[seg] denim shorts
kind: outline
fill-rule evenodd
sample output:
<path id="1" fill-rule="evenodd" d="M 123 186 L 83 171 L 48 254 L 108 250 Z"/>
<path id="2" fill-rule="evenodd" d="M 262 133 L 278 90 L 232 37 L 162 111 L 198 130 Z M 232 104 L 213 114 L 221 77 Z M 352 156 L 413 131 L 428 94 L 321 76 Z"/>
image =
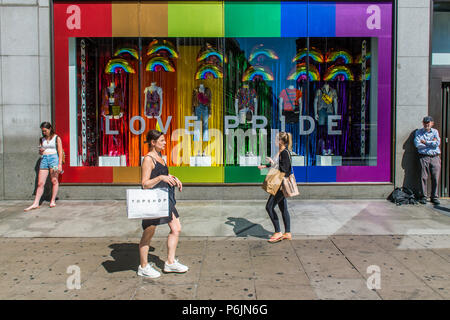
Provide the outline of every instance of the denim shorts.
<path id="1" fill-rule="evenodd" d="M 59 160 L 58 154 L 49 154 L 47 155 L 42 155 L 41 159 L 40 168 L 41 169 L 51 169 L 58 170 Z"/>

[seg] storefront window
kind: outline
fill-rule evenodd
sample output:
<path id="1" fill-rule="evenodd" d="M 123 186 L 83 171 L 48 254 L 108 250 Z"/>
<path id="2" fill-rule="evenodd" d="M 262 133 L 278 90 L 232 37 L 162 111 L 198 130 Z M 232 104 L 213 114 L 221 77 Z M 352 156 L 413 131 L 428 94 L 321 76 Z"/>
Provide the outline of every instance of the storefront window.
<path id="1" fill-rule="evenodd" d="M 186 37 L 179 31 L 171 31 L 170 11 L 167 36 L 156 30 L 154 36 L 137 31 L 135 36 L 114 36 L 114 20 L 111 36 L 108 30 L 99 32 L 94 28 L 81 32 L 63 31 L 55 37 L 56 51 L 68 44 L 68 60 L 57 57 L 56 78 L 64 77 L 58 69 L 68 64 L 68 79 L 69 113 L 61 112 L 61 118 L 69 118 L 68 142 L 70 146 L 70 167 L 75 168 L 139 168 L 143 157 L 149 151 L 144 138 L 148 130 L 157 128 L 166 134 L 168 144 L 163 154 L 172 172 L 186 178 L 185 182 L 253 183 L 262 181 L 264 177 L 256 167 L 277 154 L 276 136 L 279 131 L 290 132 L 293 138 L 292 159 L 298 182 L 371 181 L 378 170 L 384 170 L 383 181 L 389 176 L 389 164 L 380 166 L 391 151 L 381 143 L 389 144 L 390 127 L 379 134 L 379 116 L 381 111 L 390 118 L 390 93 L 380 102 L 380 93 L 390 91 L 390 49 L 391 30 L 391 4 L 359 4 L 356 10 L 351 4 L 294 2 L 282 2 L 261 5 L 260 10 L 275 16 L 273 8 L 281 8 L 279 19 L 267 19 L 272 31 L 263 35 L 264 28 L 255 28 L 259 11 L 254 11 L 242 26 L 244 30 L 226 27 L 232 19 L 246 19 L 239 14 L 240 3 L 225 3 L 217 7 L 225 13 L 223 30 L 217 36 L 205 35 L 207 29 L 199 29 L 199 35 Z M 325 18 L 322 29 L 306 23 L 289 24 L 293 11 L 312 20 Z M 103 16 L 114 15 L 114 1 L 97 8 L 91 5 L 71 5 L 85 11 L 102 10 Z M 55 2 L 55 22 L 68 17 L 67 4 Z M 347 17 L 353 17 L 356 28 L 344 25 L 350 21 Z M 113 180 L 119 169 L 114 169 L 106 180 Z M 139 13 L 145 8 L 138 3 L 132 9 Z M 380 65 L 378 58 L 380 49 L 385 57 Z M 361 170 L 374 171 L 365 177 Z M 253 10 L 258 4 L 253 4 L 245 10 Z M 198 4 L 186 8 L 197 10 Z M 168 2 L 172 9 L 177 4 Z M 153 8 L 145 7 L 146 12 Z"/>

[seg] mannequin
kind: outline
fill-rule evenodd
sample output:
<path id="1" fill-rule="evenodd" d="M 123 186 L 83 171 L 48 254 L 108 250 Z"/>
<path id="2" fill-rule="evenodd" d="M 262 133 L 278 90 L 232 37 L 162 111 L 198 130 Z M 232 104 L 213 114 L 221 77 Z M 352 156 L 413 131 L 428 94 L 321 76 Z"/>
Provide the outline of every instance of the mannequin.
<path id="1" fill-rule="evenodd" d="M 332 150 L 330 147 L 330 142 L 327 133 L 328 115 L 336 115 L 338 106 L 337 97 L 337 93 L 335 89 L 331 88 L 326 81 L 322 88 L 318 89 L 315 96 L 314 103 L 314 112 L 315 118 L 318 122 L 319 146 L 323 155 L 332 155 Z"/>
<path id="2" fill-rule="evenodd" d="M 202 141 L 209 141 L 208 124 L 208 120 L 211 115 L 211 96 L 212 98 L 211 90 L 202 83 L 200 83 L 198 87 L 193 89 L 192 102 L 192 112 L 194 116 L 196 116 L 198 121 L 202 120 Z M 199 134 L 194 134 L 194 141 L 199 141 Z"/>
<path id="3" fill-rule="evenodd" d="M 283 115 L 286 117 L 286 123 L 297 123 L 302 113 L 302 91 L 295 88 L 294 85 L 290 85 L 289 87 L 285 89 L 280 93 L 279 100 L 279 114 L 280 120 Z"/>
<path id="4" fill-rule="evenodd" d="M 102 134 L 102 139 L 101 144 L 100 155 L 107 156 L 121 156 L 126 155 L 127 145 L 128 145 L 127 141 L 126 124 L 125 126 L 126 118 L 126 108 L 124 99 L 125 93 L 121 81 L 116 85 L 113 77 L 108 86 L 105 85 L 103 90 L 102 107 L 101 113 L 103 117 L 101 127 L 106 128 L 106 122 L 108 122 L 109 130 L 119 132 L 113 135 L 109 134 Z"/>
<path id="5" fill-rule="evenodd" d="M 252 117 L 257 114 L 257 95 L 255 89 L 250 89 L 248 84 L 245 83 L 238 91 L 235 100 L 235 111 L 237 116 L 238 114 L 240 124 L 248 123 L 252 121 Z"/>
<path id="6" fill-rule="evenodd" d="M 144 89 L 144 97 L 145 95 L 144 104 L 145 111 L 144 113 L 147 118 L 160 117 L 162 112 L 162 106 L 163 102 L 162 89 L 156 85 L 156 82 L 152 82 L 150 86 Z"/>
<path id="7" fill-rule="evenodd" d="M 109 85 L 109 86 L 104 89 L 104 92 L 102 114 L 104 116 L 112 116 L 113 119 L 118 119 L 122 118 L 123 114 L 122 100 L 122 96 L 120 91 L 115 89 L 117 88 L 113 80 Z"/>

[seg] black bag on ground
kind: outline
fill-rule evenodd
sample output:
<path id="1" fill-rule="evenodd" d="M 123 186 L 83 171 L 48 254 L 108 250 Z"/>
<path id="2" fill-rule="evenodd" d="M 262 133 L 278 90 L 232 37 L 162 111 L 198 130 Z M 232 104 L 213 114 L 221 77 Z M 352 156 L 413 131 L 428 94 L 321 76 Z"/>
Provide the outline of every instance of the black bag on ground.
<path id="1" fill-rule="evenodd" d="M 414 192 L 410 189 L 406 187 L 401 187 L 403 188 L 395 188 L 395 189 L 388 198 L 388 200 L 389 200 L 397 205 L 410 204 L 417 204 L 417 201 L 415 197 Z"/>

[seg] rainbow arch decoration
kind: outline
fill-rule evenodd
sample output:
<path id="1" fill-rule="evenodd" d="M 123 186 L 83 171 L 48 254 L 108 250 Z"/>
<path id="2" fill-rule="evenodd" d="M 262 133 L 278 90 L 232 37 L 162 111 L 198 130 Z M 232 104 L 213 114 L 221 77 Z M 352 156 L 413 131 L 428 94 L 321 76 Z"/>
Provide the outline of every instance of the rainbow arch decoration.
<path id="1" fill-rule="evenodd" d="M 323 63 L 324 62 L 324 58 L 322 53 L 317 49 L 313 47 L 311 49 L 310 47 L 309 53 L 307 48 L 304 48 L 298 51 L 296 55 L 292 60 L 292 62 L 297 62 L 302 60 L 305 59 L 308 54 L 311 59 L 319 63 Z"/>
<path id="2" fill-rule="evenodd" d="M 105 73 L 118 73 L 122 71 L 126 72 L 127 73 L 135 73 L 135 71 L 128 61 L 122 58 L 114 58 L 110 60 L 109 60 L 105 68 Z"/>
<path id="3" fill-rule="evenodd" d="M 330 62 L 335 62 L 339 60 L 340 58 L 345 64 L 349 64 L 353 63 L 353 59 L 349 51 L 345 50 L 341 50 L 337 51 L 334 51 L 326 53 L 325 62 L 329 63 Z"/>
<path id="4" fill-rule="evenodd" d="M 147 63 L 145 69 L 147 71 L 157 72 L 160 71 L 171 72 L 175 72 L 175 68 L 172 63 L 168 58 L 161 56 L 155 56 L 157 57 L 152 57 Z"/>
<path id="5" fill-rule="evenodd" d="M 213 64 L 204 64 L 200 66 L 199 67 L 195 75 L 195 79 L 198 80 L 204 80 L 213 78 L 214 79 L 223 78 L 223 71 L 217 66 Z"/>
<path id="6" fill-rule="evenodd" d="M 352 72 L 348 67 L 344 65 L 339 65 L 341 66 L 332 66 L 327 70 L 323 79 L 325 81 L 352 81 L 354 80 L 354 76 Z"/>
<path id="7" fill-rule="evenodd" d="M 121 56 L 125 54 L 128 54 L 137 60 L 139 57 L 138 58 L 138 53 L 136 49 L 132 48 L 120 48 L 115 51 L 114 56 Z"/>
<path id="8" fill-rule="evenodd" d="M 320 81 L 320 75 L 318 70 L 315 66 L 310 64 L 308 71 L 305 63 L 300 63 L 302 64 L 297 64 L 290 72 L 287 78 L 287 80 L 302 81 L 308 79 L 310 80 L 308 81 Z"/>
<path id="9" fill-rule="evenodd" d="M 258 78 L 262 78 L 262 80 L 267 81 L 273 81 L 274 77 L 272 71 L 268 68 L 264 66 L 250 66 L 244 73 L 242 79 L 242 81 L 246 82 L 247 81 L 253 81 L 257 79 Z"/>
<path id="10" fill-rule="evenodd" d="M 264 56 L 270 59 L 274 60 L 278 60 L 279 58 L 275 51 L 271 49 L 265 48 L 261 48 L 259 49 L 253 49 L 249 57 L 249 62 L 251 62 L 258 58 L 260 56 Z"/>
<path id="11" fill-rule="evenodd" d="M 169 57 L 174 58 L 178 58 L 178 54 L 175 49 L 173 45 L 170 41 L 164 40 L 154 39 L 149 45 L 149 47 L 147 51 L 147 55 L 152 55 L 160 52 L 161 51 L 165 51 L 169 53 Z"/>
<path id="12" fill-rule="evenodd" d="M 217 57 L 220 61 L 222 64 L 224 61 L 224 55 L 219 52 L 213 49 L 207 49 L 205 50 L 200 52 L 197 58 L 197 62 L 200 62 L 208 59 L 213 56 Z"/>

